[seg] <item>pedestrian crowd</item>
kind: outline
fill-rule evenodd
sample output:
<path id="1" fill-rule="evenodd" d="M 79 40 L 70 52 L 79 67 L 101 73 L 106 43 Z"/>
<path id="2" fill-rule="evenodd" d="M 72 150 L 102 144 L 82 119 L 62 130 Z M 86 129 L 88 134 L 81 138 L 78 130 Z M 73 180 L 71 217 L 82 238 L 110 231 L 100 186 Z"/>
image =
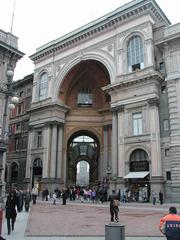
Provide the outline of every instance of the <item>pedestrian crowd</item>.
<path id="1" fill-rule="evenodd" d="M 56 204 L 58 199 L 62 199 L 62 205 L 66 205 L 66 200 L 68 199 L 71 201 L 79 200 L 81 202 L 88 202 L 97 203 L 102 202 L 109 201 L 110 211 L 110 222 L 119 222 L 119 207 L 121 202 L 128 202 L 124 200 L 124 196 L 122 196 L 122 191 L 112 190 L 111 195 L 107 190 L 107 188 L 96 186 L 91 187 L 93 188 L 75 186 L 71 186 L 65 187 L 61 190 L 57 188 L 51 193 L 45 186 L 40 193 L 35 185 L 30 192 L 28 188 L 25 192 L 17 188 L 13 188 L 9 193 L 6 198 L 5 211 L 5 215 L 7 222 L 7 229 L 8 235 L 14 230 L 17 214 L 17 213 L 23 211 L 23 207 L 27 213 L 29 211 L 31 200 L 32 204 L 36 204 L 37 197 L 41 195 L 43 201 L 47 201 L 51 200 L 54 206 Z M 169 208 L 169 214 L 161 219 L 159 227 L 160 231 L 167 237 L 167 240 L 180 240 L 180 237 L 176 238 L 168 237 L 169 232 L 171 232 L 172 228 L 167 229 L 167 226 L 177 226 L 177 220 L 180 232 L 180 216 L 177 215 L 177 211 L 175 207 Z M 164 200 L 162 191 L 159 191 L 158 195 L 154 190 L 151 194 L 152 198 L 152 202 L 154 206 L 157 202 L 157 199 L 159 199 L 159 203 L 162 205 Z M 0 236 L 0 240 L 4 238 Z M 128 194 L 128 191 L 124 192 Z M 168 222 L 171 221 L 171 223 Z"/>

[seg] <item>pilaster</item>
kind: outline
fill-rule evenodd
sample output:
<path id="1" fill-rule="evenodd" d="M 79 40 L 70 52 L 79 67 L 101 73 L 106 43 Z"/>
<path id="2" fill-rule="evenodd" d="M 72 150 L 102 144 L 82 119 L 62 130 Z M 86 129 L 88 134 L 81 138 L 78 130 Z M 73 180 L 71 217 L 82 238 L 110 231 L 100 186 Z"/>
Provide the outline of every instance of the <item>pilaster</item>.
<path id="1" fill-rule="evenodd" d="M 151 143 L 151 155 L 152 177 L 162 176 L 161 156 L 160 145 L 160 136 L 159 117 L 159 108 L 158 110 L 159 103 L 159 99 L 155 98 L 153 98 L 148 100 L 149 105 L 149 109 L 150 115 L 149 113 L 150 119 L 149 121 L 150 125 Z"/>
<path id="2" fill-rule="evenodd" d="M 117 110 L 118 109 L 114 108 L 112 110 L 112 176 L 117 176 L 118 162 L 118 125 Z"/>

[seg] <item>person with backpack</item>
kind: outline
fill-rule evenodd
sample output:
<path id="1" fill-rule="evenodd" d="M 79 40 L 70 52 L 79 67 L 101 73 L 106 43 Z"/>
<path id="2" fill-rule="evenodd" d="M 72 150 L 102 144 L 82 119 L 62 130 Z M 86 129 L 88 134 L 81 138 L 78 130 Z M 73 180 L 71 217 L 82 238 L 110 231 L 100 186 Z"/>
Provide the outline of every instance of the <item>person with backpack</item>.
<path id="1" fill-rule="evenodd" d="M 112 194 L 110 195 L 108 200 L 110 201 L 110 210 L 111 222 L 114 222 L 114 217 L 117 223 L 119 220 L 118 214 L 119 210 L 119 200 L 118 196 L 115 191 L 116 190 L 112 190 Z"/>

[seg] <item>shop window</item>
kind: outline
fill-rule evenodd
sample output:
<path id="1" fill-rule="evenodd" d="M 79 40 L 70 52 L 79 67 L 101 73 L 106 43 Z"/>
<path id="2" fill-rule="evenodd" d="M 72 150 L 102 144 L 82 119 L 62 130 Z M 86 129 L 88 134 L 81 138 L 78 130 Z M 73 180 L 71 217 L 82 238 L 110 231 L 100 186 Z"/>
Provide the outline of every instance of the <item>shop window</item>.
<path id="1" fill-rule="evenodd" d="M 127 54 L 128 72 L 130 72 L 135 71 L 139 69 L 143 69 L 144 67 L 144 55 L 143 42 L 141 37 L 139 36 L 133 36 L 129 41 L 127 47 Z"/>
<path id="2" fill-rule="evenodd" d="M 138 135 L 142 134 L 142 113 L 140 112 L 136 113 L 133 113 L 133 117 L 132 115 L 133 121 L 133 133 L 134 135 Z"/>

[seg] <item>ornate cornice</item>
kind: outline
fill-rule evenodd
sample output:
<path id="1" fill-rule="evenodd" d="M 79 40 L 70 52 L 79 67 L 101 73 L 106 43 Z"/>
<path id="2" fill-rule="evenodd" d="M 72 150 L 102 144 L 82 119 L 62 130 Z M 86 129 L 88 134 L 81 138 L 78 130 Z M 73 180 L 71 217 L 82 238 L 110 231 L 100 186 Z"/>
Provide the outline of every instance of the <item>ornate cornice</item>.
<path id="1" fill-rule="evenodd" d="M 157 23 L 163 21 L 167 25 L 171 24 L 167 18 L 158 6 L 154 0 L 134 0 L 127 4 L 118 8 L 114 11 L 76 30 L 62 37 L 50 42 L 42 47 L 38 48 L 36 53 L 30 56 L 33 61 L 38 62 L 47 57 L 52 55 L 56 52 L 63 51 L 70 47 L 80 43 L 97 35 L 120 25 L 127 21 L 132 20 L 144 14 L 148 13 L 154 18 Z"/>
<path id="2" fill-rule="evenodd" d="M 124 104 L 122 105 L 116 106 L 111 108 L 111 112 L 113 113 L 118 112 L 124 112 Z"/>
<path id="3" fill-rule="evenodd" d="M 139 70 L 135 72 L 129 73 L 131 74 L 126 74 L 120 77 L 120 81 L 116 82 L 118 83 L 108 85 L 108 86 L 102 88 L 103 90 L 108 92 L 109 94 L 112 92 L 114 92 L 120 89 L 122 89 L 130 87 L 133 85 L 139 84 L 143 83 L 147 81 L 154 80 L 161 82 L 163 79 L 162 75 L 158 72 L 152 69 L 150 69 L 146 68 L 148 69 Z"/>

